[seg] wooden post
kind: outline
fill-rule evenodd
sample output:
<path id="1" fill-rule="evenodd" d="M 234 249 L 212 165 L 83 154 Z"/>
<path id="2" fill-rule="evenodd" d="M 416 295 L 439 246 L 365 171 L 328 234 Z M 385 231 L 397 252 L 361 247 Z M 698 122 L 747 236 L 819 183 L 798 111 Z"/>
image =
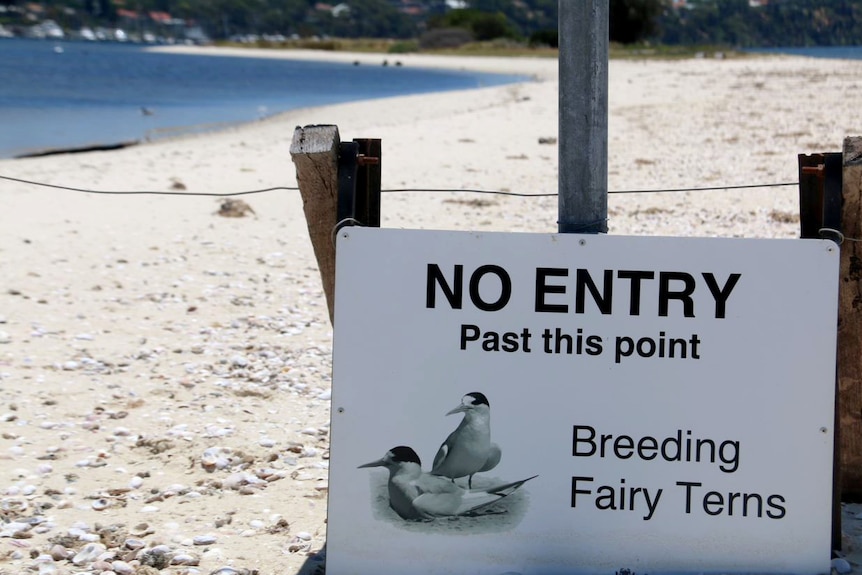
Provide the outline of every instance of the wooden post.
<path id="1" fill-rule="evenodd" d="M 329 312 L 330 323 L 334 322 L 335 248 L 332 237 L 336 223 L 338 188 L 338 151 L 340 143 L 340 137 L 337 126 L 331 125 L 296 127 L 289 152 L 296 167 L 297 178 L 310 237 L 317 261 Z"/>
<path id="2" fill-rule="evenodd" d="M 843 152 L 843 182 L 842 186 L 843 202 L 841 231 L 845 239 L 841 246 L 838 333 L 838 392 L 840 440 L 840 476 L 842 501 L 862 501 L 862 244 L 858 241 L 862 236 L 862 137 L 845 138 Z"/>
<path id="3" fill-rule="evenodd" d="M 558 229 L 560 233 L 607 233 L 608 95 L 609 5 L 605 0 L 559 0 L 559 175 L 558 179 L 559 207 Z"/>

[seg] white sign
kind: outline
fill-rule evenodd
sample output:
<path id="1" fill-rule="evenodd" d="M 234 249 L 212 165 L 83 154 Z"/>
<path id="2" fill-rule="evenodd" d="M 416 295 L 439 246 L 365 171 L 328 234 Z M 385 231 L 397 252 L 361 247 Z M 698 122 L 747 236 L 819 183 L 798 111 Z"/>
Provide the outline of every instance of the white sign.
<path id="1" fill-rule="evenodd" d="M 474 573 L 478 574 L 748 572 L 823 574 L 830 570 L 831 505 L 838 249 L 832 242 L 815 240 L 756 240 L 445 232 L 351 228 L 339 232 L 338 243 L 327 562 L 327 574 Z"/>

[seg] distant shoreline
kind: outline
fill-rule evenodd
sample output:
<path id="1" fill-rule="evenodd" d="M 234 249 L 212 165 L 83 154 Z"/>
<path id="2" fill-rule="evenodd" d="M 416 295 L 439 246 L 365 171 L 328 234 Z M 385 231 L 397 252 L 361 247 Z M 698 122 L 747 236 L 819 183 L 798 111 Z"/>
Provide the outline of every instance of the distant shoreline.
<path id="1" fill-rule="evenodd" d="M 497 74 L 524 75 L 540 81 L 555 80 L 558 75 L 558 59 L 542 57 L 455 56 L 419 54 L 388 54 L 324 51 L 301 49 L 236 48 L 203 46 L 154 46 L 146 49 L 153 52 L 176 54 L 243 57 L 252 58 L 268 58 L 307 61 L 349 63 L 356 63 L 360 65 L 380 66 L 385 61 L 392 65 L 397 61 L 406 66 L 421 68 L 455 70 Z"/>

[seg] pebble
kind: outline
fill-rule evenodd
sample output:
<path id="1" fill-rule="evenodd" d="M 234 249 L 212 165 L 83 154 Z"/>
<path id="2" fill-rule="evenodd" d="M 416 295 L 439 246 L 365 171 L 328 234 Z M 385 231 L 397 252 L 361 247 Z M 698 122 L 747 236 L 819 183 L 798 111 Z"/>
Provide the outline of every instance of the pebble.
<path id="1" fill-rule="evenodd" d="M 845 575 L 851 573 L 853 569 L 849 562 L 843 558 L 836 558 L 832 560 L 831 565 L 832 569 L 840 575 Z"/>
<path id="2" fill-rule="evenodd" d="M 111 567 L 114 572 L 118 575 L 132 575 L 135 571 L 135 567 L 129 563 L 120 560 L 116 560 L 111 563 Z"/>
<path id="3" fill-rule="evenodd" d="M 207 545 L 211 545 L 216 543 L 217 539 L 215 535 L 209 534 L 199 535 L 193 538 L 193 544 L 198 546 Z"/>
<path id="4" fill-rule="evenodd" d="M 73 564 L 80 566 L 96 561 L 99 556 L 107 550 L 107 548 L 104 544 L 98 543 L 89 543 L 82 548 L 72 559 Z"/>

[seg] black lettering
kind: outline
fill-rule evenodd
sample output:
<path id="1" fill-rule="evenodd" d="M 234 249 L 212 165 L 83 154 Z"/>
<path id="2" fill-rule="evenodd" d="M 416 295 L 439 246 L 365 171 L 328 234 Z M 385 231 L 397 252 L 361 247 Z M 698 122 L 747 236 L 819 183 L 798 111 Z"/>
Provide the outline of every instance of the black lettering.
<path id="1" fill-rule="evenodd" d="M 658 444 L 655 438 L 649 436 L 645 436 L 639 440 L 637 447 L 638 456 L 644 460 L 651 460 L 658 456 Z"/>
<path id="2" fill-rule="evenodd" d="M 641 286 L 641 281 L 645 279 L 654 279 L 655 273 L 650 271 L 624 270 L 620 270 L 616 273 L 618 278 L 631 280 L 630 295 L 630 307 L 629 314 L 633 316 L 638 316 L 640 312 Z"/>
<path id="3" fill-rule="evenodd" d="M 586 495 L 592 492 L 589 490 L 578 489 L 578 481 L 591 482 L 593 481 L 593 477 L 589 477 L 573 476 L 571 480 L 571 507 L 574 508 L 576 507 L 576 497 L 578 494 L 582 494 Z"/>
<path id="4" fill-rule="evenodd" d="M 573 445 L 572 456 L 579 456 L 588 457 L 596 454 L 596 445 L 594 441 L 596 434 L 595 429 L 590 426 L 575 425 L 573 428 Z M 578 443 L 585 443 L 589 445 L 588 451 L 584 452 L 580 452 L 578 448 Z M 581 438 L 579 432 L 582 430 L 587 432 L 587 437 Z"/>
<path id="5" fill-rule="evenodd" d="M 604 270 L 603 292 L 600 292 L 587 269 L 578 269 L 576 277 L 576 313 L 580 314 L 584 313 L 585 305 L 585 296 L 586 290 L 588 290 L 601 313 L 606 315 L 612 313 L 613 274 L 613 270 Z"/>
<path id="6" fill-rule="evenodd" d="M 770 508 L 767 512 L 767 516 L 773 519 L 783 519 L 786 515 L 786 508 L 778 503 L 785 503 L 785 499 L 782 495 L 769 495 L 767 499 L 767 504 Z"/>
<path id="7" fill-rule="evenodd" d="M 687 273 L 683 272 L 660 272 L 659 282 L 659 316 L 664 317 L 668 316 L 669 301 L 673 299 L 679 300 L 683 305 L 684 317 L 694 317 L 694 303 L 690 295 L 695 291 L 696 283 L 694 277 Z M 671 290 L 670 285 L 672 281 L 681 281 L 684 285 L 681 290 Z"/>
<path id="8" fill-rule="evenodd" d="M 709 515 L 713 516 L 720 515 L 724 509 L 724 501 L 722 495 L 719 493 L 714 491 L 710 491 L 703 497 L 703 510 Z"/>
<path id="9" fill-rule="evenodd" d="M 550 304 L 545 302 L 545 294 L 565 294 L 567 288 L 562 285 L 548 285 L 546 281 L 548 277 L 568 277 L 568 270 L 561 268 L 537 268 L 536 275 L 535 312 L 568 313 L 568 305 L 564 304 Z"/>
<path id="10" fill-rule="evenodd" d="M 689 482 L 683 482 L 679 481 L 675 484 L 679 486 L 684 486 L 686 489 L 686 503 L 685 512 L 689 515 L 691 512 L 691 487 L 699 487 L 703 484 L 699 483 Z"/>
<path id="11" fill-rule="evenodd" d="M 426 294 L 426 308 L 432 309 L 436 307 L 436 294 L 435 283 L 440 286 L 449 304 L 452 309 L 462 309 L 463 289 L 463 265 L 454 265 L 454 288 L 450 287 L 438 265 L 429 263 L 427 267 Z"/>
<path id="12" fill-rule="evenodd" d="M 617 458 L 622 459 L 627 459 L 632 457 L 634 449 L 634 442 L 631 437 L 624 435 L 619 435 L 614 442 L 614 453 Z"/>
<path id="13" fill-rule="evenodd" d="M 506 332 L 503 336 L 503 345 L 502 349 L 506 352 L 514 352 L 518 351 L 519 347 L 519 334 L 512 332 Z"/>
<path id="14" fill-rule="evenodd" d="M 731 292 L 741 277 L 741 274 L 737 273 L 730 274 L 724 288 L 719 288 L 713 273 L 702 273 L 708 287 L 714 298 L 715 302 L 715 318 L 722 319 L 726 317 L 726 304 Z"/>
<path id="15" fill-rule="evenodd" d="M 478 326 L 466 324 L 462 324 L 461 329 L 461 337 L 460 350 L 466 350 L 467 343 L 478 340 L 481 332 Z"/>
<path id="16" fill-rule="evenodd" d="M 512 288 L 511 279 L 508 274 L 502 267 L 495 265 L 483 265 L 476 269 L 471 276 L 469 288 L 470 296 L 471 300 L 476 307 L 483 311 L 498 311 L 506 306 L 511 296 L 511 292 Z M 496 275 L 499 278 L 501 286 L 500 294 L 497 300 L 492 302 L 484 302 L 479 291 L 479 285 L 482 278 L 488 273 Z"/>

